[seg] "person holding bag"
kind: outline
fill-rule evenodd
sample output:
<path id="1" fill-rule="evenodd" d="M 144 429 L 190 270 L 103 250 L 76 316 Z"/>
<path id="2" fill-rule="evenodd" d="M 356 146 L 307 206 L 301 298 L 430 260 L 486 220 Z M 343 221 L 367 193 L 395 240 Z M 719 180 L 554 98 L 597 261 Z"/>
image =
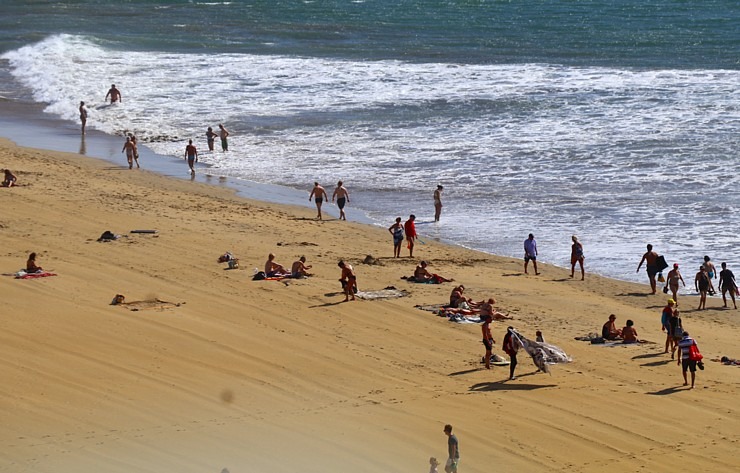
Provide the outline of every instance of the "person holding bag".
<path id="1" fill-rule="evenodd" d="M 687 371 L 691 371 L 691 385 L 690 389 L 693 389 L 695 384 L 695 377 L 697 365 L 701 370 L 705 369 L 702 361 L 703 357 L 699 351 L 698 347 L 694 339 L 690 337 L 688 332 L 684 331 L 683 334 L 683 338 L 677 343 L 680 349 L 678 359 L 678 364 L 682 366 L 682 372 L 684 380 L 684 386 L 688 386 Z"/>

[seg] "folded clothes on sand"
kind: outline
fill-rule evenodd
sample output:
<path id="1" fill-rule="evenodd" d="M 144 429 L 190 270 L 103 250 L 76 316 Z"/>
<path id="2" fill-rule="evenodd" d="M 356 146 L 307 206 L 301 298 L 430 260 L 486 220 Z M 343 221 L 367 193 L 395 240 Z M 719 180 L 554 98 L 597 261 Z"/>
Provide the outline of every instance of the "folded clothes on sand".
<path id="1" fill-rule="evenodd" d="M 58 275 L 47 271 L 41 271 L 33 273 L 29 273 L 23 270 L 22 270 L 14 274 L 16 279 L 33 279 L 54 276 Z"/>

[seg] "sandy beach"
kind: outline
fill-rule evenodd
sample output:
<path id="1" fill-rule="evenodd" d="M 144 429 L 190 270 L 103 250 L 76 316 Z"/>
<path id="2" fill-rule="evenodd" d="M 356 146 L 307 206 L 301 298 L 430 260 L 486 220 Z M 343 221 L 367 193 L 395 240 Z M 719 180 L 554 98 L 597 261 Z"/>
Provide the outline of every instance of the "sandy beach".
<path id="1" fill-rule="evenodd" d="M 684 389 L 679 367 L 663 351 L 660 312 L 666 297 L 648 295 L 648 286 L 588 275 L 585 282 L 570 279 L 568 270 L 541 265 L 541 276 L 523 275 L 521 260 L 498 257 L 432 241 L 417 246 L 414 258 L 392 259 L 392 240 L 386 229 L 361 224 L 331 219 L 316 222 L 314 209 L 243 200 L 226 188 L 171 178 L 78 155 L 22 148 L 0 139 L 0 167 L 13 169 L 22 186 L 0 190 L 0 273 L 12 274 L 23 267 L 29 252 L 38 252 L 38 264 L 58 276 L 29 280 L 1 277 L 2 309 L 0 337 L 0 471 L 5 472 L 307 472 L 427 472 L 429 456 L 446 459 L 445 423 L 451 423 L 460 442 L 460 472 L 521 471 L 605 472 L 732 471 L 737 470 L 740 369 L 709 361 L 723 355 L 740 358 L 740 311 L 722 309 L 721 297 L 710 297 L 707 311 L 696 311 L 697 297 L 680 298 L 683 322 L 705 355 L 706 370 L 697 372 L 697 389 Z M 483 370 L 480 325 L 452 323 L 414 306 L 446 303 L 453 284 L 417 285 L 402 280 L 422 258 L 430 262 L 430 270 L 461 282 L 474 300 L 495 296 L 500 309 L 516 317 L 511 324 L 532 339 L 536 329 L 574 358 L 572 364 L 552 366 L 552 375 L 539 373 L 525 354 L 521 354 L 517 380 L 509 381 L 506 366 Z M 612 312 L 619 327 L 632 318 L 641 338 L 656 343 L 613 347 L 594 346 L 573 338 L 598 331 Z M 353 264 L 362 291 L 380 290 L 390 285 L 409 292 L 408 297 L 341 303 L 338 260 Z M 316 276 L 306 280 L 252 281 L 253 267 L 262 268 L 270 251 L 286 266 L 304 254 Z M 216 259 L 228 250 L 240 258 L 241 269 L 227 271 Z M 492 324 L 498 355 L 507 324 Z M 95 241 L 107 229 L 123 238 L 105 244 Z M 124 294 L 129 305 L 110 305 L 115 294 Z M 136 228 L 157 230 L 157 234 L 131 234 Z M 380 264 L 362 264 L 368 254 Z"/>

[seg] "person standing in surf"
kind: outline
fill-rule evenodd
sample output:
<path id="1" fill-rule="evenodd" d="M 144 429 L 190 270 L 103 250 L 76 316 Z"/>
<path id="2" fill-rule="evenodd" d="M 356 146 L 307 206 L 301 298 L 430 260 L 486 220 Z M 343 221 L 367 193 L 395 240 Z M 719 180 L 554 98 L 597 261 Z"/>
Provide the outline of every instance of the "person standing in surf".
<path id="1" fill-rule="evenodd" d="M 193 176 L 195 174 L 194 163 L 198 161 L 198 155 L 196 147 L 195 147 L 192 142 L 190 138 L 189 143 L 186 147 L 185 152 L 185 159 L 187 159 L 189 167 Z"/>
<path id="2" fill-rule="evenodd" d="M 219 135 L 213 131 L 212 127 L 207 127 L 207 131 L 205 134 L 207 138 L 207 142 L 209 150 L 209 151 L 214 152 L 215 137 Z"/>
<path id="3" fill-rule="evenodd" d="M 433 199 L 434 197 L 435 215 L 435 222 L 439 222 L 441 214 L 442 208 L 441 194 L 444 189 L 442 185 L 437 185 L 437 189 L 434 192 Z"/>
<path id="4" fill-rule="evenodd" d="M 309 202 L 313 198 L 315 202 L 317 209 L 317 217 L 320 221 L 322 218 L 322 214 L 321 210 L 322 204 L 324 200 L 328 200 L 328 196 L 324 188 L 316 181 L 309 197 Z"/>
<path id="5" fill-rule="evenodd" d="M 107 93 L 104 100 L 107 101 L 109 96 L 110 98 L 110 103 L 112 104 L 118 102 L 122 102 L 122 96 L 119 90 L 117 89 L 115 84 L 112 84 L 111 87 Z"/>
<path id="6" fill-rule="evenodd" d="M 88 113 L 84 101 L 81 101 L 79 107 L 79 111 L 81 123 L 81 134 L 83 135 L 85 134 L 85 130 Z"/>
<path id="7" fill-rule="evenodd" d="M 335 189 L 333 193 L 332 200 L 332 204 L 336 200 L 337 205 L 340 211 L 340 219 L 346 221 L 346 215 L 344 211 L 345 204 L 350 202 L 349 196 L 348 192 L 344 186 L 342 181 L 338 181 L 337 187 Z"/>
<path id="8" fill-rule="evenodd" d="M 639 271 L 644 261 L 646 264 L 646 269 L 652 291 L 651 294 L 656 294 L 656 276 L 658 272 L 657 260 L 659 256 L 657 252 L 653 251 L 653 247 L 651 244 L 647 244 L 647 252 L 643 255 L 641 260 L 637 268 L 636 272 L 640 272 Z"/>
<path id="9" fill-rule="evenodd" d="M 139 161 L 138 162 L 139 157 L 137 140 L 135 135 L 131 135 L 131 141 L 133 145 L 133 157 L 136 164 L 137 168 L 140 168 Z"/>
<path id="10" fill-rule="evenodd" d="M 226 152 L 227 150 L 228 152 L 228 141 L 227 139 L 230 134 L 225 128 L 222 124 L 218 124 L 219 128 L 220 129 L 219 134 L 221 141 L 222 151 Z"/>

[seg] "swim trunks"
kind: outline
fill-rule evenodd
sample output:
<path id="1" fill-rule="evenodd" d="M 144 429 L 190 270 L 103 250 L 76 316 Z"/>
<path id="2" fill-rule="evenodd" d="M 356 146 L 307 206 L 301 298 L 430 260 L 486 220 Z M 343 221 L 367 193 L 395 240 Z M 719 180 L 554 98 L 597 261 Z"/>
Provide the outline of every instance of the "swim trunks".
<path id="1" fill-rule="evenodd" d="M 646 269 L 649 277 L 654 277 L 659 271 L 657 265 L 647 265 Z"/>
<path id="2" fill-rule="evenodd" d="M 536 256 L 525 255 L 524 260 L 526 262 L 531 261 L 529 260 L 536 261 Z"/>
<path id="3" fill-rule="evenodd" d="M 339 209 L 343 209 L 345 206 L 346 202 L 346 198 L 342 197 L 337 199 L 337 205 Z"/>
<path id="4" fill-rule="evenodd" d="M 317 204 L 321 204 L 323 202 L 323 198 L 317 197 L 316 199 L 315 197 L 315 201 Z"/>
<path id="5" fill-rule="evenodd" d="M 490 340 L 484 339 L 482 341 L 487 351 L 488 350 L 492 350 L 493 346 Z"/>

